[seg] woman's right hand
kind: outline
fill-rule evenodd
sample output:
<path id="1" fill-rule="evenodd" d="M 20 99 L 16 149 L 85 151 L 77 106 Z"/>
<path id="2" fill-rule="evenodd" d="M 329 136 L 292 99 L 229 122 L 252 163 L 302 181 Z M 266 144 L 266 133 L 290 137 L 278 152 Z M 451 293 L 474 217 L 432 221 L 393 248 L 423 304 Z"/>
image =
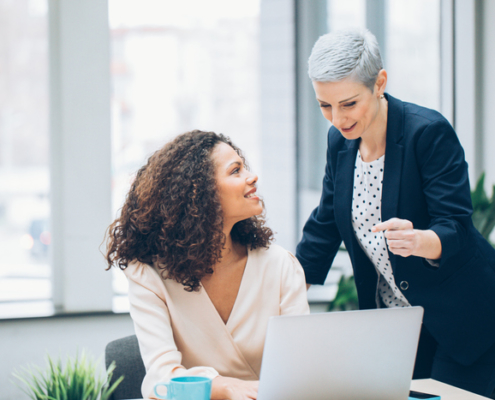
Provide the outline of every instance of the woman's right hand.
<path id="1" fill-rule="evenodd" d="M 244 381 L 239 379 L 220 376 L 213 379 L 212 383 L 211 400 L 249 400 L 256 399 L 258 390 L 259 381 Z"/>

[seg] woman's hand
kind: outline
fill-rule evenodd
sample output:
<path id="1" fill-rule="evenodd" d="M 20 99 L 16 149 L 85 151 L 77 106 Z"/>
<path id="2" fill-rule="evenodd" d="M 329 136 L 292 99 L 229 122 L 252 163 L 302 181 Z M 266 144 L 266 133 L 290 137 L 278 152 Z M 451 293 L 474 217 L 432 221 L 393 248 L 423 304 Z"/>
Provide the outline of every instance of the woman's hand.
<path id="1" fill-rule="evenodd" d="M 249 400 L 257 398 L 258 387 L 259 381 L 244 381 L 239 379 L 220 376 L 213 379 L 212 383 L 211 400 L 225 400 Z"/>
<path id="2" fill-rule="evenodd" d="M 412 255 L 434 260 L 441 258 L 442 248 L 440 240 L 437 234 L 431 230 L 422 230 L 414 229 L 412 222 L 408 220 L 396 218 L 393 218 L 376 225 L 372 229 L 373 233 L 383 231 L 386 239 L 389 250 L 394 254 L 399 255 L 403 257 L 407 257 Z"/>

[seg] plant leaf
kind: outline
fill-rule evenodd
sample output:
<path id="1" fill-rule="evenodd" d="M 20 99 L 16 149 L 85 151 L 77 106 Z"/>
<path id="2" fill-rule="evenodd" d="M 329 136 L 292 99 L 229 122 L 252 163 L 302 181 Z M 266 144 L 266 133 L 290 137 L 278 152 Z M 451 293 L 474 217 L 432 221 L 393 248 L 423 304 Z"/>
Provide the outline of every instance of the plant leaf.
<path id="1" fill-rule="evenodd" d="M 19 386 L 32 400 L 107 400 L 124 378 L 123 375 L 118 379 L 108 388 L 115 365 L 112 365 L 105 371 L 98 368 L 101 358 L 96 362 L 83 350 L 80 355 L 77 351 L 75 360 L 68 356 L 64 366 L 60 357 L 56 361 L 47 355 L 47 364 L 44 370 L 38 367 L 23 367 L 20 372 L 14 369 L 13 376 L 20 382 Z"/>

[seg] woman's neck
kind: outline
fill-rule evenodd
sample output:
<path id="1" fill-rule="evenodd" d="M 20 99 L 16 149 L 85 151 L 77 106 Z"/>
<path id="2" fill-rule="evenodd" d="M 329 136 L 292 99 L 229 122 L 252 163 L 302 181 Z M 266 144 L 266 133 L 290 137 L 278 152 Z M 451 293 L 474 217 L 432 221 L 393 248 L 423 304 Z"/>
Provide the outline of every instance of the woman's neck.
<path id="1" fill-rule="evenodd" d="M 247 251 L 246 247 L 242 245 L 237 242 L 233 241 L 231 234 L 231 229 L 223 230 L 226 240 L 221 252 L 221 257 L 213 268 L 215 270 L 227 267 L 238 261 L 247 255 Z"/>
<path id="2" fill-rule="evenodd" d="M 388 107 L 388 101 L 384 98 L 379 100 L 379 107 L 375 120 L 368 130 L 367 134 L 362 136 L 359 148 L 362 160 L 365 162 L 370 162 L 379 158 L 385 154 L 386 144 L 387 125 Z"/>

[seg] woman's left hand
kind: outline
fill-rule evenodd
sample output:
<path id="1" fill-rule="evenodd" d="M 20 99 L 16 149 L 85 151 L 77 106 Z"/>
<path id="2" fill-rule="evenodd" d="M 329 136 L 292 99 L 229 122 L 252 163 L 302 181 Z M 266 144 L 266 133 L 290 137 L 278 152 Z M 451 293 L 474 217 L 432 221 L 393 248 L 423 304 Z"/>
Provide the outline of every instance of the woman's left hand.
<path id="1" fill-rule="evenodd" d="M 431 230 L 422 230 L 414 229 L 412 222 L 408 220 L 396 218 L 393 218 L 376 225 L 372 229 L 373 233 L 383 231 L 390 251 L 394 254 L 404 257 L 408 257 L 412 255 L 434 260 L 440 259 L 442 251 L 441 243 L 437 234 Z"/>
<path id="2" fill-rule="evenodd" d="M 387 241 L 389 250 L 394 254 L 406 257 L 414 254 L 417 249 L 419 240 L 418 233 L 413 227 L 412 221 L 397 218 L 393 218 L 386 221 L 375 225 L 372 229 L 373 232 L 377 232 L 384 231 L 384 235 Z"/>

